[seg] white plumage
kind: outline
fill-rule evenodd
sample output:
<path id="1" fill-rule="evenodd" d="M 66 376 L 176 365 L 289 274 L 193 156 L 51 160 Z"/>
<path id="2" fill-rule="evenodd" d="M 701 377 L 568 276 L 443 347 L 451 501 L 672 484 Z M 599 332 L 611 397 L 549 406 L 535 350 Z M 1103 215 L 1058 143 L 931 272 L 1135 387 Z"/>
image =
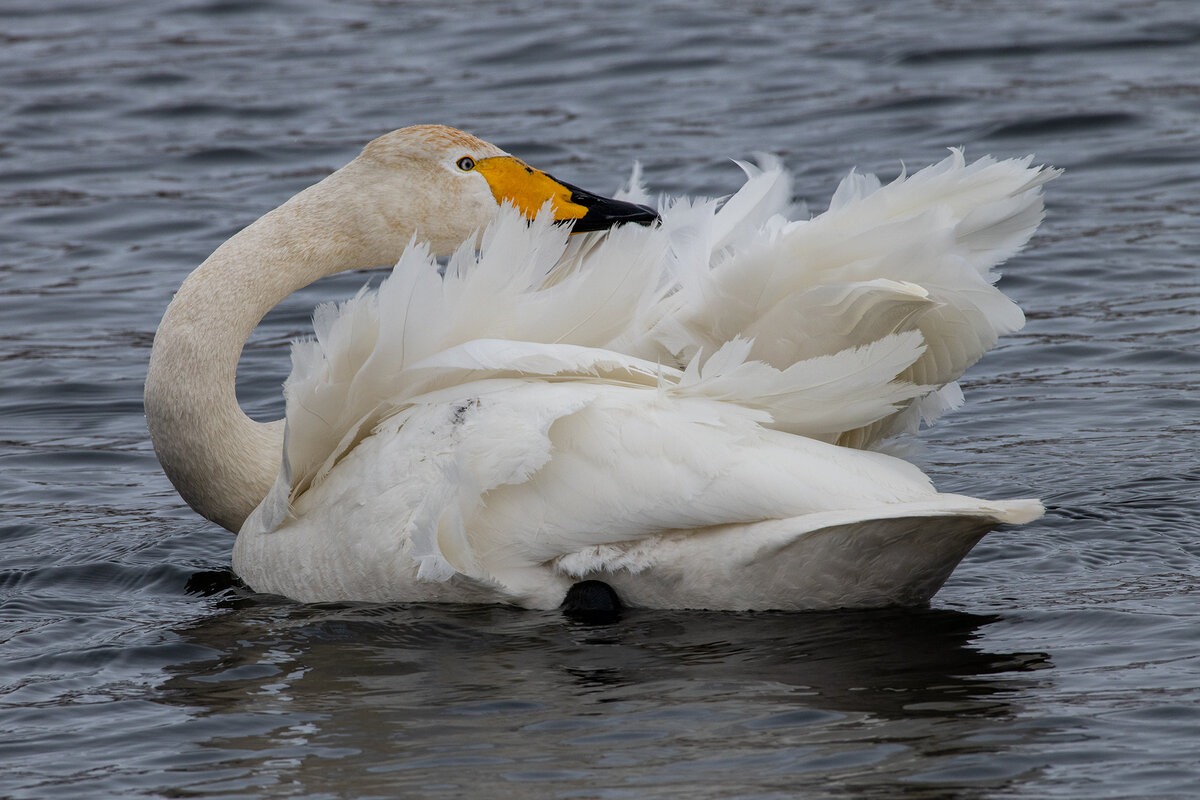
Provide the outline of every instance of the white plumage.
<path id="1" fill-rule="evenodd" d="M 1042 218 L 1041 185 L 1057 173 L 1022 160 L 966 162 L 957 150 L 941 163 L 888 184 L 853 173 L 839 187 L 827 212 L 808 220 L 789 220 L 790 180 L 777 162 L 745 166 L 748 182 L 726 202 L 667 201 L 657 225 L 570 236 L 545 210 L 531 223 L 508 207 L 484 233 L 479 252 L 469 239 L 443 268 L 418 241 L 409 246 L 380 290 L 316 311 L 316 339 L 294 346 L 282 467 L 270 492 L 242 526 L 234 550 L 234 569 L 254 588 L 303 600 L 498 601 L 543 608 L 557 606 L 573 581 L 594 577 L 610 583 L 627 603 L 659 607 L 801 609 L 925 602 L 978 539 L 998 524 L 1028 522 L 1042 514 L 1037 500 L 990 501 L 937 493 L 917 467 L 873 450 L 961 402 L 956 379 L 1003 335 L 1023 325 L 1021 310 L 994 287 L 992 269 L 1026 243 Z"/>

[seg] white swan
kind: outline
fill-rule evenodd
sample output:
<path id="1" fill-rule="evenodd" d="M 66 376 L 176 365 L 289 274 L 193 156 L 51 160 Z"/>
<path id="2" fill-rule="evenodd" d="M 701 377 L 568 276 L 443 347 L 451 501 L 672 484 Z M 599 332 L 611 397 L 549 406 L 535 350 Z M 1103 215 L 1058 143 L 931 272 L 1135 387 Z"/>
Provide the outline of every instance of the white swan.
<path id="1" fill-rule="evenodd" d="M 993 287 L 990 269 L 1025 244 L 1042 218 L 1041 185 L 1057 173 L 1023 161 L 964 161 L 961 154 L 888 185 L 854 173 L 839 186 L 828 211 L 810 220 L 788 221 L 789 179 L 776 163 L 747 166 L 748 182 L 728 201 L 665 203 L 658 222 L 591 233 L 619 221 L 649 222 L 655 215 L 639 205 L 595 197 L 529 168 L 491 144 L 450 128 L 418 125 L 377 138 L 352 162 L 232 237 L 184 281 L 157 331 L 146 384 L 145 409 L 156 452 L 168 476 L 193 509 L 239 534 L 232 554 L 235 571 L 253 588 L 306 601 L 497 601 L 544 608 L 558 606 L 573 581 L 600 578 L 631 605 L 730 609 L 862 607 L 926 602 L 980 537 L 999 524 L 1028 522 L 1043 513 L 1037 500 L 989 501 L 937 492 L 917 467 L 871 449 L 958 403 L 957 378 L 1003 334 L 1023 325 L 1020 309 Z M 400 262 L 379 291 L 315 313 L 316 341 L 294 346 L 285 422 L 259 424 L 242 414 L 233 390 L 242 345 L 263 315 L 289 293 L 331 272 Z M 442 276 L 433 257 L 452 255 Z M 636 185 L 624 199 L 643 201 Z"/>

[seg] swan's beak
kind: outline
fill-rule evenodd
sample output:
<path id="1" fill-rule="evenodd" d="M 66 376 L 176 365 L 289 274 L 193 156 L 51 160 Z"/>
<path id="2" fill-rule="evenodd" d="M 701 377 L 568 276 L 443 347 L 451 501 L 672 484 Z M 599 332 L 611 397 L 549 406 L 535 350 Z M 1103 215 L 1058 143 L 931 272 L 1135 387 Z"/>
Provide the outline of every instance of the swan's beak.
<path id="1" fill-rule="evenodd" d="M 510 202 L 531 220 L 547 201 L 551 202 L 556 222 L 573 223 L 572 233 L 602 230 L 624 223 L 651 224 L 658 220 L 658 214 L 649 207 L 602 197 L 556 179 L 546 173 L 534 169 L 512 156 L 495 156 L 478 161 L 474 169 L 485 177 L 498 203 Z"/>

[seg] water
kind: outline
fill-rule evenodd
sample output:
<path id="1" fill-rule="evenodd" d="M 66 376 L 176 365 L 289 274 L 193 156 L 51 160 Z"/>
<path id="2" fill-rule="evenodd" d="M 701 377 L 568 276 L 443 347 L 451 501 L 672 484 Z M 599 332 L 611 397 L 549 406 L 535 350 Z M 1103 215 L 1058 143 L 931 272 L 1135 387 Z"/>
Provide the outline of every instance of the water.
<path id="1" fill-rule="evenodd" d="M 688 3 L 649 11 L 637 3 L 283 2 L 8 2 L 0 12 L 0 636 L 0 797 L 566 797 L 1179 798 L 1200 796 L 1200 622 L 1198 612 L 1200 478 L 1200 218 L 1200 15 L 1192 1 Z M 926 434 L 923 465 L 946 491 L 1045 498 L 1050 510 L 1040 523 L 991 535 L 968 557 L 928 610 L 794 615 L 633 612 L 607 627 L 506 608 L 300 606 L 227 588 L 230 536 L 182 507 L 150 452 L 139 403 L 144 367 L 160 313 L 184 275 L 235 230 L 351 158 L 366 140 L 393 127 L 434 120 L 470 129 L 570 181 L 602 191 L 617 187 L 636 158 L 657 190 L 705 195 L 732 191 L 739 175 L 727 158 L 772 150 L 797 171 L 799 195 L 818 211 L 851 165 L 889 176 L 939 159 L 949 144 L 1003 156 L 1031 153 L 1068 171 L 1048 188 L 1048 222 L 1029 250 L 1006 267 L 1004 286 L 1028 312 L 1029 324 L 968 373 L 966 407 Z M 327 279 L 277 308 L 255 335 L 242 362 L 244 406 L 260 419 L 277 415 L 288 340 L 305 332 L 314 303 L 356 291 L 364 274 Z"/>

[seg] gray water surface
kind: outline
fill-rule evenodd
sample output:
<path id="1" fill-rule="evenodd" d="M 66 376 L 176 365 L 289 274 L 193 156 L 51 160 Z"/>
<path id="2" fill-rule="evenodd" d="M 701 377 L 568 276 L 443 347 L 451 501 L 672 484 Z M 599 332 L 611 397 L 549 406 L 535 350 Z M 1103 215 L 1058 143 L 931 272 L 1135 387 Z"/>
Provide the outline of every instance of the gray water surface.
<path id="1" fill-rule="evenodd" d="M 635 3 L 188 2 L 9 2 L 0 7 L 0 746 L 0 797 L 1099 798 L 1200 796 L 1200 535 L 1200 218 L 1200 11 L 1194 2 L 701 2 L 653 7 Z M 942 489 L 995 497 L 1042 496 L 1050 509 L 1042 521 L 985 538 L 926 609 L 862 613 L 746 614 L 631 612 L 614 625 L 588 626 L 545 613 L 491 607 L 301 606 L 229 587 L 230 535 L 189 511 L 160 472 L 143 424 L 140 389 L 156 322 L 181 279 L 231 233 L 347 161 L 374 135 L 418 121 L 462 126 L 575 184 L 610 192 L 640 160 L 655 191 L 719 196 L 740 185 L 732 158 L 773 151 L 796 172 L 798 196 L 817 212 L 852 166 L 890 178 L 963 144 L 969 155 L 1036 156 L 1068 171 L 1047 188 L 1048 220 L 1028 250 L 1005 266 L 1003 284 L 1030 320 L 966 375 L 967 406 L 925 433 L 921 463 Z M 314 304 L 353 293 L 373 275 L 329 278 L 287 300 L 252 337 L 238 379 L 245 408 L 258 419 L 278 416 L 289 340 L 306 333 Z"/>

